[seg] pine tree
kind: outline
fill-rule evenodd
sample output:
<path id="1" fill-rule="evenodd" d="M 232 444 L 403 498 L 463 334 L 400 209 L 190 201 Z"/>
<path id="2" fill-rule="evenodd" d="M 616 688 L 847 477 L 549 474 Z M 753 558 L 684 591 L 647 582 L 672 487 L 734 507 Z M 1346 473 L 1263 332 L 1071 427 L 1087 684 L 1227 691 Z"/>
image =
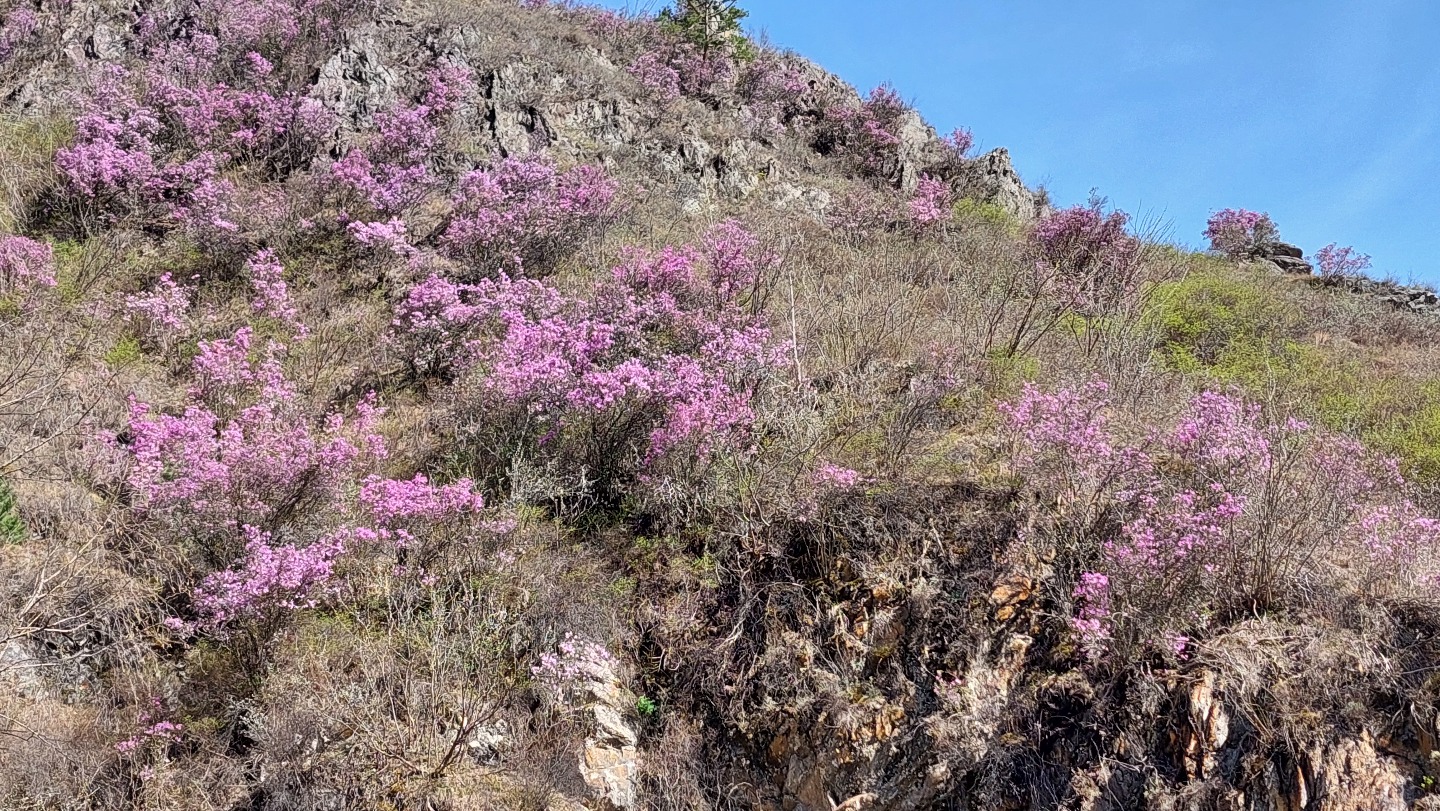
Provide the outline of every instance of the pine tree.
<path id="1" fill-rule="evenodd" d="M 666 9 L 659 14 L 661 21 L 685 39 L 699 48 L 703 56 L 708 57 L 732 43 L 740 32 L 740 21 L 748 16 L 747 12 L 738 7 L 738 0 L 676 0 L 675 7 Z"/>

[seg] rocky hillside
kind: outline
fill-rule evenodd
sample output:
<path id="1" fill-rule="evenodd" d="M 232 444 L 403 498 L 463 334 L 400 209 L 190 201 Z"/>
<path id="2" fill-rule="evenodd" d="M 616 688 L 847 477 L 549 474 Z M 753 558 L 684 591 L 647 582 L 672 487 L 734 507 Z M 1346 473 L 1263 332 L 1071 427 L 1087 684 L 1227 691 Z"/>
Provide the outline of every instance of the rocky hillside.
<path id="1" fill-rule="evenodd" d="M 685 1 L 652 18 L 542 0 L 0 0 L 0 806 L 19 809 L 759 809 L 793 811 L 1212 809 L 1349 811 L 1439 807 L 1440 360 L 1434 292 L 1365 278 L 1365 258 L 1332 245 L 1306 258 L 1262 213 L 1222 209 L 1209 222 L 1206 253 L 1158 241 L 1100 200 L 1059 210 L 1020 180 L 1004 149 L 975 157 L 968 131 L 939 136 L 887 86 L 862 95 L 816 65 L 742 36 L 733 3 Z"/>

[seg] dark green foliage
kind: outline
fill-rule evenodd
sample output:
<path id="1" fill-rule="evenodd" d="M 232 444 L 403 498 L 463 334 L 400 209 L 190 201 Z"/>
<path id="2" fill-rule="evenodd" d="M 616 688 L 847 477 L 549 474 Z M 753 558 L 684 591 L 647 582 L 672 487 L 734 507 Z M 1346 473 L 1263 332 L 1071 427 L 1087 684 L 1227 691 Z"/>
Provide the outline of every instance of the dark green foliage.
<path id="1" fill-rule="evenodd" d="M 664 27 L 697 47 L 705 58 L 742 40 L 740 36 L 740 21 L 748 16 L 747 12 L 738 7 L 737 0 L 676 0 L 674 8 L 667 8 L 660 13 L 659 18 Z"/>

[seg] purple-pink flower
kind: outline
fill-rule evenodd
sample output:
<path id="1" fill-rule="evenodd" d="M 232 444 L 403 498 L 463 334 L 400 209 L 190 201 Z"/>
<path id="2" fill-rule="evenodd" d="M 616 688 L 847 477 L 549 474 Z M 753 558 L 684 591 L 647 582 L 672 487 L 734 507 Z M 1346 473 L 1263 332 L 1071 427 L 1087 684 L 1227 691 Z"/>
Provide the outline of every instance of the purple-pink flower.
<path id="1" fill-rule="evenodd" d="M 1252 258 L 1261 254 L 1278 236 L 1277 227 L 1267 214 L 1241 209 L 1225 209 L 1213 214 L 1209 219 L 1203 235 L 1210 241 L 1211 249 L 1228 257 L 1238 259 Z"/>

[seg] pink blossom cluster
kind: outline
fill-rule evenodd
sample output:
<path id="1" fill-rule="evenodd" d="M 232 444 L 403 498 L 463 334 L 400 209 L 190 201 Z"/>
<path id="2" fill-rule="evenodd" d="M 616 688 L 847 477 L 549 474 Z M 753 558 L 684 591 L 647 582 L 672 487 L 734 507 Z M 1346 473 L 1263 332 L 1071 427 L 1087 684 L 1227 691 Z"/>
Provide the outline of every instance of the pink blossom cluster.
<path id="1" fill-rule="evenodd" d="M 377 524 L 386 526 L 417 519 L 438 523 L 446 521 L 458 516 L 478 514 L 484 510 L 485 501 L 470 479 L 462 479 L 447 485 L 433 485 L 424 474 L 417 474 L 410 480 L 386 480 L 374 475 L 366 479 L 361 489 L 359 499 Z"/>
<path id="2" fill-rule="evenodd" d="M 1074 493 L 1082 492 L 1087 485 L 1105 480 L 1112 469 L 1118 466 L 1122 469 L 1135 463 L 1117 448 L 1112 438 L 1109 415 L 1109 384 L 1102 380 L 1095 380 L 1077 388 L 1063 388 L 1051 394 L 1032 384 L 1025 385 L 1019 398 L 1012 402 L 1001 402 L 996 407 L 1005 416 L 1015 444 L 1015 460 L 1021 470 L 1029 472 L 1043 471 L 1050 485 L 1061 480 L 1065 490 Z"/>
<path id="3" fill-rule="evenodd" d="M 1176 605 L 1197 611 L 1252 588 L 1269 589 L 1282 568 L 1317 564 L 1318 550 L 1352 548 L 1377 565 L 1393 566 L 1410 560 L 1440 539 L 1440 523 L 1423 515 L 1403 493 L 1404 482 L 1393 461 L 1368 452 L 1355 440 L 1321 432 L 1300 421 L 1266 424 L 1258 407 L 1228 395 L 1208 391 L 1196 396 L 1168 430 L 1151 430 L 1137 443 L 1123 443 L 1110 419 L 1106 384 L 1097 382 L 1049 393 L 1028 384 L 1015 401 L 998 405 L 1014 444 L 1015 470 L 1054 500 L 1071 533 L 1100 531 L 1096 569 L 1083 575 L 1075 594 L 1081 606 L 1074 625 L 1086 644 L 1102 643 L 1114 631 L 1107 616 L 1122 607 L 1133 622 L 1163 623 Z M 1162 625 L 1155 633 L 1175 633 Z"/>
<path id="4" fill-rule="evenodd" d="M 954 196 L 949 184 L 941 180 L 923 174 L 909 203 L 909 208 L 911 223 L 917 232 L 924 233 L 935 229 L 950 219 Z"/>
<path id="5" fill-rule="evenodd" d="M 355 9 L 332 0 L 188 0 L 135 10 L 129 26 L 131 48 L 139 57 L 126 63 L 99 61 L 86 85 L 74 94 L 78 114 L 74 141 L 57 152 L 55 163 L 70 196 L 91 213 L 107 219 L 132 215 L 191 229 L 198 243 L 211 250 L 231 250 L 243 242 L 238 236 L 246 204 L 234 198 L 238 191 L 229 169 L 252 165 L 279 177 L 307 166 L 337 122 L 304 85 L 308 44 L 322 44 L 339 34 L 338 20 Z"/>
<path id="6" fill-rule="evenodd" d="M 0 64 L 7 62 L 17 51 L 22 46 L 32 39 L 39 31 L 40 23 L 38 15 L 26 4 L 20 4 L 11 9 L 0 24 Z"/>
<path id="7" fill-rule="evenodd" d="M 282 367 L 284 347 L 271 343 L 260 352 L 248 327 L 228 339 L 202 341 L 193 368 L 196 381 L 187 407 L 180 414 L 164 414 L 132 398 L 129 428 L 115 443 L 130 457 L 127 478 L 136 515 L 152 527 L 198 547 L 207 561 L 219 561 L 219 567 L 201 580 L 192 597 L 196 622 L 171 621 L 176 630 L 195 630 L 224 637 L 237 622 L 269 628 L 294 609 L 311 606 L 334 586 L 335 566 L 342 556 L 357 548 L 404 551 L 451 527 L 470 526 L 484 508 L 484 499 L 469 479 L 437 486 L 420 474 L 409 480 L 385 480 L 370 472 L 387 453 L 384 439 L 374 430 L 381 413 L 371 396 L 356 404 L 353 422 L 334 412 L 318 418 L 309 411 Z M 474 523 L 483 531 L 502 531 L 501 524 Z"/>
<path id="8" fill-rule="evenodd" d="M 53 249 L 49 244 L 20 236 L 4 235 L 0 237 L 0 295 L 11 295 L 25 292 L 36 287 L 53 287 L 57 286 Z"/>
<path id="9" fill-rule="evenodd" d="M 1278 238 L 1278 230 L 1268 214 L 1241 209 L 1225 209 L 1212 214 L 1202 235 L 1208 239 L 1212 250 L 1234 259 L 1248 259 L 1259 255 Z"/>
<path id="10" fill-rule="evenodd" d="M 432 165 L 438 156 L 442 123 L 474 89 L 473 71 L 462 65 L 444 63 L 427 71 L 424 101 L 417 105 L 401 106 L 378 114 L 375 119 L 375 136 L 352 149 L 330 167 L 330 173 L 337 186 L 357 194 L 368 207 L 383 214 L 400 215 L 442 184 Z M 369 237 L 371 245 L 383 235 L 386 244 L 396 246 L 395 238 L 404 232 L 393 228 L 396 220 L 393 216 L 380 232 L 366 230 L 380 227 L 380 223 L 365 223 L 351 233 L 359 239 Z"/>
<path id="11" fill-rule="evenodd" d="M 602 644 L 567 633 L 554 652 L 542 654 L 537 664 L 531 668 L 532 675 L 541 683 L 563 695 L 585 680 L 605 681 L 613 677 L 619 663 L 614 655 Z"/>
<path id="12" fill-rule="evenodd" d="M 148 743 L 159 743 L 164 746 L 180 740 L 180 733 L 184 731 L 184 726 L 166 719 L 151 723 L 148 715 L 141 717 L 141 722 L 146 726 L 134 735 L 115 744 L 115 751 L 125 755 L 141 748 Z"/>
<path id="13" fill-rule="evenodd" d="M 214 65 L 204 69 L 223 70 L 235 63 L 249 61 L 249 54 L 285 55 L 300 39 L 327 39 L 339 33 L 337 23 L 346 6 L 334 0 L 188 0 L 152 9 L 141 15 L 135 27 L 141 44 L 150 52 L 164 54 L 200 49 L 201 54 L 211 54 Z"/>
<path id="14" fill-rule="evenodd" d="M 837 148 L 852 159 L 865 174 L 882 175 L 894 159 L 901 142 L 899 133 L 902 120 L 909 108 L 894 89 L 886 84 L 874 89 L 858 106 L 836 105 L 826 112 L 830 137 Z"/>
<path id="15" fill-rule="evenodd" d="M 193 366 L 197 381 L 187 407 L 179 414 L 156 413 L 153 407 L 132 398 L 125 447 L 131 460 L 127 479 L 138 514 L 212 546 L 234 547 L 245 526 L 272 529 L 301 504 L 323 511 L 345 497 L 347 484 L 363 477 L 374 460 L 385 455 L 384 440 L 372 431 L 381 413 L 370 399 L 356 406 L 357 419 L 349 425 L 339 414 L 329 414 L 317 423 L 306 410 L 279 362 L 285 348 L 273 343 L 255 357 L 251 330 L 244 328 L 229 339 L 202 342 Z"/>
<path id="16" fill-rule="evenodd" d="M 648 89 L 656 100 L 666 104 L 681 98 L 681 79 L 679 71 L 672 66 L 664 54 L 652 50 L 641 53 L 627 68 L 627 72 L 644 87 Z"/>
<path id="17" fill-rule="evenodd" d="M 974 145 L 974 134 L 969 128 L 957 128 L 948 135 L 941 138 L 943 143 L 953 160 L 961 160 L 966 158 Z"/>
<path id="18" fill-rule="evenodd" d="M 396 313 L 397 339 L 410 349 L 412 365 L 424 370 L 467 369 L 479 378 L 478 388 L 499 407 L 519 408 L 555 430 L 607 414 L 616 415 L 605 422 L 646 428 L 643 456 L 648 461 L 682 444 L 704 450 L 736 437 L 750 425 L 749 383 L 784 358 L 763 319 L 742 307 L 743 297 L 778 260 L 736 223 L 724 223 L 710 231 L 699 248 L 668 248 L 655 253 L 635 251 L 584 299 L 572 298 L 536 280 L 501 278 L 462 285 L 434 277 L 415 287 Z"/>
<path id="19" fill-rule="evenodd" d="M 189 327 L 186 318 L 191 302 L 191 291 L 175 282 L 170 273 L 165 273 L 157 281 L 152 290 L 127 295 L 124 300 L 124 308 L 130 320 L 144 333 L 161 344 L 167 343 L 167 337 L 187 334 Z"/>
<path id="20" fill-rule="evenodd" d="M 76 99 L 80 108 L 74 143 L 56 152 L 56 164 L 71 194 L 109 216 L 142 213 L 222 236 L 237 231 L 233 183 L 220 177 L 223 169 L 236 164 L 259 163 L 284 172 L 303 163 L 334 124 L 321 104 L 281 85 L 270 60 L 254 50 L 239 52 L 251 40 L 287 44 L 291 40 L 279 9 L 296 7 L 295 3 L 249 1 L 231 4 L 198 3 L 184 22 L 147 15 L 140 19 L 138 44 L 145 56 L 133 69 L 105 62 L 96 69 L 91 86 Z M 279 37 L 270 35 L 276 25 L 283 29 Z M 196 20 L 222 27 L 208 29 Z M 255 21 L 245 15 L 262 13 Z M 189 32 L 176 38 L 175 30 Z"/>
<path id="21" fill-rule="evenodd" d="M 827 462 L 818 467 L 812 475 L 812 482 L 827 489 L 842 490 L 850 490 L 862 484 L 863 478 L 857 471 Z"/>
<path id="22" fill-rule="evenodd" d="M 387 220 L 369 222 L 353 221 L 348 224 L 347 231 L 356 243 L 371 248 L 382 248 L 399 257 L 408 258 L 417 255 L 417 249 L 409 242 L 407 226 L 403 219 L 395 216 Z"/>
<path id="23" fill-rule="evenodd" d="M 454 255 L 497 262 L 512 272 L 542 268 L 576 243 L 587 231 L 605 222 L 613 212 L 618 186 L 598 167 L 582 165 L 562 172 L 541 156 L 509 157 L 486 169 L 469 172 L 461 178 L 459 191 L 454 199 L 455 212 L 441 239 L 443 246 Z"/>
<path id="24" fill-rule="evenodd" d="M 1133 260 L 1140 243 L 1125 230 L 1130 218 L 1122 211 L 1103 212 L 1098 204 L 1076 206 L 1053 212 L 1041 219 L 1034 227 L 1033 240 L 1042 260 L 1057 267 L 1087 268 L 1094 265 L 1116 268 L 1124 266 Z"/>
<path id="25" fill-rule="evenodd" d="M 244 268 L 255 294 L 251 308 L 258 314 L 264 314 L 286 325 L 300 338 L 309 333 L 306 325 L 300 320 L 298 309 L 290 297 L 288 286 L 283 278 L 283 267 L 272 249 L 263 249 L 250 257 L 246 262 Z"/>
<path id="26" fill-rule="evenodd" d="M 1049 213 L 1033 227 L 1032 243 L 1039 265 L 1054 272 L 1061 294 L 1075 306 L 1082 307 L 1105 302 L 1133 290 L 1137 280 L 1140 241 L 1126 231 L 1129 216 L 1121 211 L 1103 212 L 1098 201 Z"/>
<path id="27" fill-rule="evenodd" d="M 339 537 L 324 538 L 305 546 L 275 543 L 270 533 L 246 525 L 241 528 L 246 538 L 245 552 L 232 567 L 209 574 L 197 587 L 192 598 L 199 620 L 197 628 L 223 636 L 232 624 L 243 620 L 272 619 L 278 614 L 304 607 L 312 607 L 329 586 L 335 562 L 345 548 Z"/>
<path id="28" fill-rule="evenodd" d="M 1372 266 L 1370 256 L 1357 253 L 1351 246 L 1339 247 L 1334 242 L 1317 251 L 1313 259 L 1317 270 L 1322 278 L 1329 280 L 1346 280 L 1360 277 Z"/>
<path id="29" fill-rule="evenodd" d="M 645 39 L 642 51 L 626 69 L 640 84 L 650 90 L 655 99 L 667 104 L 683 96 L 713 99 L 720 90 L 734 85 L 738 75 L 731 55 L 722 48 L 703 50 L 692 43 L 676 38 L 662 35 L 658 29 L 650 29 Z"/>

